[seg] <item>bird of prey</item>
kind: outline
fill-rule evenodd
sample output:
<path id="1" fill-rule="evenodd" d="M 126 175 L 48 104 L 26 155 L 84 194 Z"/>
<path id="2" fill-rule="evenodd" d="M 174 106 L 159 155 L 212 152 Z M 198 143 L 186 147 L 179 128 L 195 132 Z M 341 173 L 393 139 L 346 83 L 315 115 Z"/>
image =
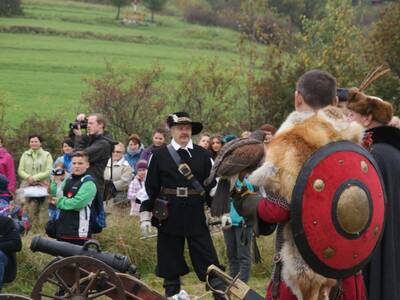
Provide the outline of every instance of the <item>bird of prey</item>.
<path id="1" fill-rule="evenodd" d="M 256 130 L 247 138 L 237 138 L 225 144 L 220 151 L 211 170 L 209 177 L 205 181 L 204 183 L 207 187 L 217 176 L 219 179 L 211 208 L 211 214 L 214 216 L 220 216 L 229 211 L 229 201 L 230 191 L 234 188 L 236 180 L 244 174 L 250 173 L 256 169 L 261 163 L 264 156 L 264 144 L 265 132 L 260 130 Z"/>

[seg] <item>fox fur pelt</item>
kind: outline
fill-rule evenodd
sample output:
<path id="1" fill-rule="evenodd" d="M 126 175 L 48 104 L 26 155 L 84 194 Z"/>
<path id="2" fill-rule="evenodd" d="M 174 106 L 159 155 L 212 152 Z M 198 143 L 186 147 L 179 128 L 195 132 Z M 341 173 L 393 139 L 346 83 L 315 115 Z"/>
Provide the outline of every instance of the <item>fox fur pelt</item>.
<path id="1" fill-rule="evenodd" d="M 360 144 L 363 134 L 363 128 L 355 122 L 349 123 L 346 119 L 344 112 L 340 108 L 329 106 L 315 113 L 305 112 L 292 112 L 279 129 L 271 142 L 266 145 L 266 154 L 264 164 L 250 175 L 249 179 L 252 184 L 265 187 L 270 190 L 281 195 L 291 202 L 292 193 L 298 175 L 303 165 L 314 152 L 326 144 L 337 141 L 348 140 Z M 293 238 L 290 226 L 287 222 L 284 226 L 284 240 L 281 255 L 283 264 L 282 271 L 282 278 L 299 300 L 323 300 L 328 299 L 330 290 L 336 283 L 335 279 L 326 278 L 314 272 L 305 262 L 298 251 Z"/>

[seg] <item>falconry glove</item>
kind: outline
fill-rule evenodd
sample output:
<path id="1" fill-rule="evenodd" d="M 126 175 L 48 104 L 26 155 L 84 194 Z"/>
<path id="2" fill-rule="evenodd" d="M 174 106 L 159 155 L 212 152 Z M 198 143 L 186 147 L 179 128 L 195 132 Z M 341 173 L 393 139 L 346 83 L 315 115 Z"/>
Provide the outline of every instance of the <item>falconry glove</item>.
<path id="1" fill-rule="evenodd" d="M 147 237 L 153 233 L 152 231 L 152 227 L 151 223 L 152 213 L 148 211 L 142 211 L 144 212 L 140 212 L 140 228 L 142 237 Z"/>

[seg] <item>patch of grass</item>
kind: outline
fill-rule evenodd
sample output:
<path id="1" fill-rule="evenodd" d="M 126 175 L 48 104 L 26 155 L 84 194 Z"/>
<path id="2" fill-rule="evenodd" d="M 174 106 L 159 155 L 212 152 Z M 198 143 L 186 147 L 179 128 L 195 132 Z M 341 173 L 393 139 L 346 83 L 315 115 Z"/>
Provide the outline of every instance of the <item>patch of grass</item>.
<path id="1" fill-rule="evenodd" d="M 124 26 L 114 20 L 115 8 L 110 6 L 89 4 L 74 1 L 54 0 L 25 0 L 23 4 L 25 16 L 13 18 L 0 18 L 0 64 L 2 71 L 0 82 L 0 90 L 6 93 L 10 106 L 5 119 L 12 124 L 17 124 L 34 112 L 41 114 L 57 114 L 61 110 L 65 111 L 66 118 L 73 118 L 78 109 L 83 109 L 79 99 L 86 87 L 81 78 L 100 73 L 105 69 L 105 60 L 134 72 L 149 68 L 157 61 L 164 69 L 162 80 L 175 82 L 185 63 L 218 57 L 229 63 L 233 59 L 237 59 L 236 49 L 237 33 L 223 29 L 189 25 L 176 17 L 168 16 L 156 16 L 159 23 L 154 26 Z M 60 120 L 67 124 L 68 120 Z"/>
<path id="2" fill-rule="evenodd" d="M 163 294 L 162 279 L 155 276 L 154 271 L 156 264 L 156 239 L 140 240 L 140 232 L 139 223 L 137 218 L 128 216 L 128 208 L 125 209 L 113 208 L 107 219 L 107 228 L 100 234 L 96 236 L 100 243 L 103 251 L 118 253 L 128 256 L 131 262 L 135 264 L 138 268 L 141 280 L 162 294 Z M 47 264 L 51 262 L 53 257 L 49 255 L 38 252 L 32 253 L 29 248 L 31 241 L 34 235 L 43 233 L 44 221 L 38 223 L 33 230 L 23 237 L 23 250 L 17 254 L 18 268 L 17 279 L 12 283 L 5 286 L 3 290 L 5 292 L 14 293 L 28 296 L 41 272 Z M 273 244 L 272 237 L 265 237 L 258 239 L 263 262 L 260 264 L 252 266 L 252 275 L 249 282 L 250 286 L 263 296 L 265 293 L 265 285 L 270 275 L 271 267 L 271 261 L 273 250 Z M 205 293 L 205 284 L 199 281 L 193 271 L 182 278 L 182 288 L 186 290 L 191 296 L 199 296 Z M 212 234 L 213 239 L 220 261 L 226 265 L 225 246 L 221 232 Z M 186 254 L 187 261 L 190 266 L 190 261 L 188 253 Z M 211 299 L 211 297 L 205 297 L 205 299 Z"/>

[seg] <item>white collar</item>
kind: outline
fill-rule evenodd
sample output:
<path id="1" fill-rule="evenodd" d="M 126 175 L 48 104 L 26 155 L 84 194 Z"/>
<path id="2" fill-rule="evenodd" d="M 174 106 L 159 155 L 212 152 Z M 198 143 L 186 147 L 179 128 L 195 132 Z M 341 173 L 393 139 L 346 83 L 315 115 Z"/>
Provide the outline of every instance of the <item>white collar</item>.
<path id="1" fill-rule="evenodd" d="M 187 145 L 185 146 L 187 147 L 181 147 L 173 138 L 171 141 L 171 144 L 176 151 L 180 150 L 178 149 L 183 149 L 187 151 L 190 149 L 193 149 L 193 143 L 191 139 L 189 141 Z"/>

